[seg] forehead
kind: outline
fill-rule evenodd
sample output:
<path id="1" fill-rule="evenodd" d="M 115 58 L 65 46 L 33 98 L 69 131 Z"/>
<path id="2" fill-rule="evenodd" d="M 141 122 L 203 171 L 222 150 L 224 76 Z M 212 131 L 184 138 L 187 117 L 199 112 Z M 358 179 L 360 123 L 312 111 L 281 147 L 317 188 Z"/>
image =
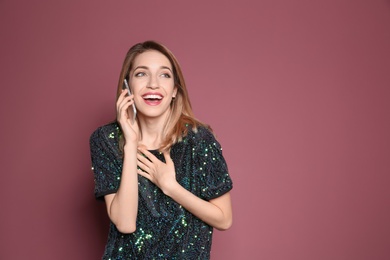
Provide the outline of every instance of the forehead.
<path id="1" fill-rule="evenodd" d="M 158 68 L 163 66 L 166 67 L 172 68 L 171 64 L 169 60 L 165 55 L 158 51 L 154 50 L 148 50 L 136 56 L 133 63 L 133 68 L 137 68 L 139 66 L 145 66 L 152 69 L 153 68 Z"/>

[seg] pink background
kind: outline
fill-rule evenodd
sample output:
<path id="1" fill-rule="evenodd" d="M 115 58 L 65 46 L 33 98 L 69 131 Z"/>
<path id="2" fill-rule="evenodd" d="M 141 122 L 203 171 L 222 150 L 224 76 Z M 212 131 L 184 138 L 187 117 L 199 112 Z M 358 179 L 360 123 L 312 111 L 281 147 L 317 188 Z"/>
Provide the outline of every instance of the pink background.
<path id="1" fill-rule="evenodd" d="M 323 260 L 362 259 L 390 259 L 390 116 L 390 2 L 386 0 L 350 0 L 310 1 L 306 0 L 226 1 L 91 1 L 28 1 L 0 0 L 1 128 L 0 259 L 98 259 L 102 254 L 109 226 L 103 204 L 95 201 L 93 195 L 93 177 L 90 169 L 89 136 L 96 127 L 113 119 L 116 86 L 123 58 L 130 45 L 149 39 L 155 39 L 167 45 L 181 62 L 197 117 L 212 125 L 223 147 L 233 181 L 234 225 L 228 232 L 215 232 L 212 259 Z"/>

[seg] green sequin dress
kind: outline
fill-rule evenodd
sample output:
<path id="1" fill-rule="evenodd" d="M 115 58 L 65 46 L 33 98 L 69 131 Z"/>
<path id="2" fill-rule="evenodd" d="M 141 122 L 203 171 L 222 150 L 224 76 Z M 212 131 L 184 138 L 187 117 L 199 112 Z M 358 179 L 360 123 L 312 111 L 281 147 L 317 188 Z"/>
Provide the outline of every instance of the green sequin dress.
<path id="1" fill-rule="evenodd" d="M 139 200 L 137 220 L 137 230 L 131 234 L 123 234 L 118 231 L 113 223 L 110 223 L 108 239 L 102 259 L 181 259 L 185 260 L 200 259 L 209 259 L 212 241 L 213 228 L 193 215 L 169 197 L 164 194 L 160 189 L 147 179 L 139 175 L 138 179 L 139 185 Z M 229 175 L 226 163 L 223 157 L 221 147 L 209 130 L 199 126 L 196 132 L 190 130 L 187 136 L 181 141 L 172 146 L 171 157 L 175 166 L 177 181 L 185 188 L 197 196 L 205 200 L 216 198 L 226 193 L 232 189 L 232 181 Z M 90 137 L 91 157 L 95 183 L 95 197 L 102 200 L 105 195 L 117 192 L 120 182 L 123 162 L 118 147 L 118 137 L 122 133 L 117 123 L 112 123 L 98 128 Z M 153 154 L 163 162 L 165 157 L 154 149 Z"/>

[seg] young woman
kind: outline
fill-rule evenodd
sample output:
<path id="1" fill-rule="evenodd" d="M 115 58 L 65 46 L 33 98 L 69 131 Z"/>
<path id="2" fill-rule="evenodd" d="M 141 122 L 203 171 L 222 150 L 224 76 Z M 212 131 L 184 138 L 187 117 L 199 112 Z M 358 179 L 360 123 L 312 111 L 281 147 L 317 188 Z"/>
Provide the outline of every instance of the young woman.
<path id="1" fill-rule="evenodd" d="M 126 55 L 119 79 L 117 94 L 117 121 L 98 128 L 91 136 L 90 141 L 92 164 L 95 181 L 95 194 L 96 198 L 105 200 L 108 215 L 111 220 L 108 239 L 103 259 L 210 259 L 213 227 L 219 230 L 227 230 L 232 225 L 232 211 L 230 193 L 232 182 L 220 147 L 209 127 L 194 118 L 184 79 L 176 57 L 164 46 L 152 40 L 132 46 Z M 132 95 L 123 89 L 123 81 L 128 80 Z M 138 112 L 134 120 L 133 104 Z"/>

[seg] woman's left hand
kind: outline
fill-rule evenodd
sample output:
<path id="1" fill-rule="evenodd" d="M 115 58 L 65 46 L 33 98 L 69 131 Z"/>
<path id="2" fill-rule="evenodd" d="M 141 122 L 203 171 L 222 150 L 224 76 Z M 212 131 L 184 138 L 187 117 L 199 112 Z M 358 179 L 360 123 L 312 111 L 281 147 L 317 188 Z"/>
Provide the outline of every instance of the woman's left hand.
<path id="1" fill-rule="evenodd" d="M 138 169 L 138 174 L 146 178 L 152 182 L 160 188 L 165 194 L 172 188 L 177 184 L 174 164 L 170 156 L 169 150 L 163 153 L 166 163 L 161 161 L 146 149 L 139 146 L 137 156 L 137 166 L 141 169 Z"/>

